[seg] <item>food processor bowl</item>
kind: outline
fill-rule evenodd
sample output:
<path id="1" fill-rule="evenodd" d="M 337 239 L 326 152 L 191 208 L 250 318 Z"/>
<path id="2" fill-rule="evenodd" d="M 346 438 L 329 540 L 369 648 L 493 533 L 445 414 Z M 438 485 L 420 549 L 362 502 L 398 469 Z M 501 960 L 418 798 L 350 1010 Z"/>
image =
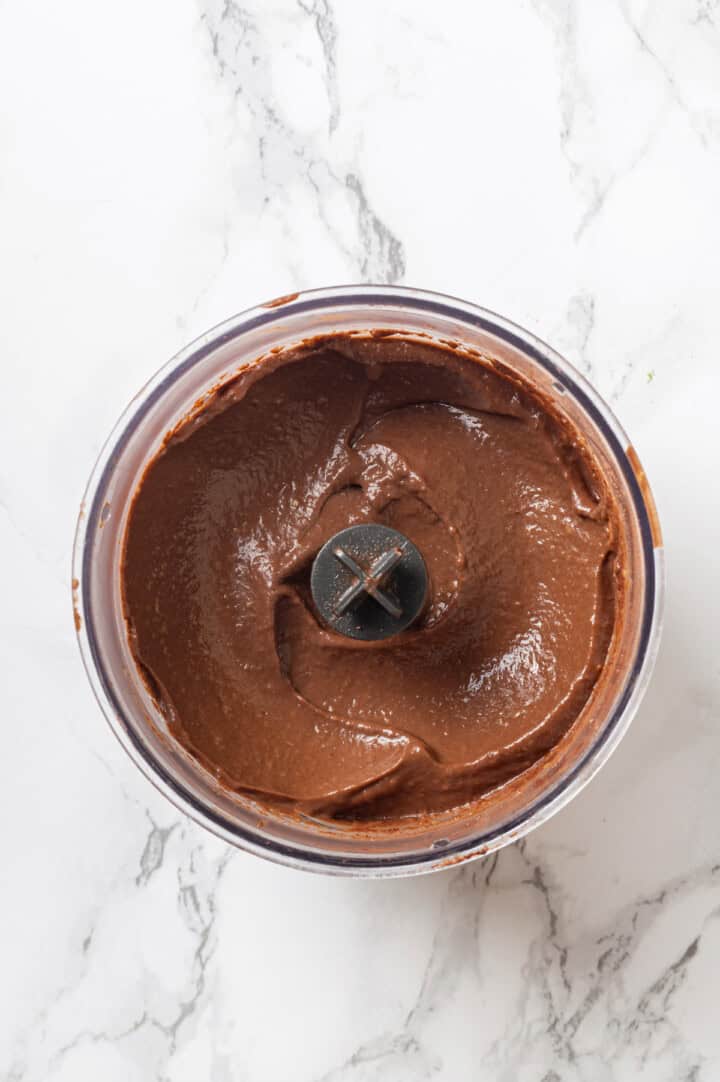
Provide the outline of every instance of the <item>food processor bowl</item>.
<path id="1" fill-rule="evenodd" d="M 490 853 L 540 825 L 578 793 L 617 747 L 644 693 L 657 652 L 661 625 L 664 564 L 660 529 L 647 479 L 631 443 L 607 405 L 573 367 L 544 343 L 506 319 L 464 301 L 410 288 L 366 285 L 328 288 L 285 297 L 237 315 L 199 338 L 166 364 L 131 402 L 106 442 L 90 478 L 77 526 L 73 562 L 73 603 L 80 648 L 90 682 L 110 726 L 136 765 L 182 811 L 233 845 L 296 868 L 359 876 L 397 876 L 429 871 Z M 271 808 L 261 801 L 229 791 L 172 737 L 136 666 L 129 646 L 121 599 L 121 558 L 131 500 L 146 467 L 176 424 L 201 408 L 216 388 L 251 363 L 318 335 L 372 332 L 380 329 L 397 332 L 406 338 L 452 346 L 457 352 L 514 373 L 530 384 L 583 435 L 615 494 L 624 546 L 623 599 L 611 647 L 582 725 L 574 725 L 550 753 L 514 781 L 465 807 L 388 824 L 333 822 Z"/>

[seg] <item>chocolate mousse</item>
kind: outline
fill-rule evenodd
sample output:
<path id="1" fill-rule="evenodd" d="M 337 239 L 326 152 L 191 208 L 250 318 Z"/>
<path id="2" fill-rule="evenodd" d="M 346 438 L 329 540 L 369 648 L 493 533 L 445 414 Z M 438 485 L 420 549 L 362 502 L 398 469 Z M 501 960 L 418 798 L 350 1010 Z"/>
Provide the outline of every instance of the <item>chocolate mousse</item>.
<path id="1" fill-rule="evenodd" d="M 615 502 L 583 438 L 534 389 L 494 362 L 389 333 L 317 338 L 253 364 L 224 384 L 170 433 L 136 488 L 126 532 L 122 576 L 124 610 L 133 656 L 175 739 L 225 786 L 277 809 L 342 820 L 385 821 L 458 807 L 492 792 L 540 761 L 574 726 L 585 724 L 618 617 L 621 561 Z M 397 634 L 371 641 L 342 634 L 317 612 L 311 587 L 314 560 L 328 540 L 347 527 L 366 523 L 388 526 L 413 543 L 427 568 L 427 598 L 416 620 Z"/>

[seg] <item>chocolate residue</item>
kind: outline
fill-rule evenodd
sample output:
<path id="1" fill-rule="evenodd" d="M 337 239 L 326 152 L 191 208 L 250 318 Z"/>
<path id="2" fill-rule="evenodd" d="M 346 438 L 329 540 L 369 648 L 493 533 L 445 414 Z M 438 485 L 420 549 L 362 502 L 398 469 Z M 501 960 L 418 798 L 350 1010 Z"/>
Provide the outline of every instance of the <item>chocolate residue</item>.
<path id="1" fill-rule="evenodd" d="M 80 631 L 82 627 L 82 619 L 78 607 L 77 600 L 77 596 L 80 584 L 77 578 L 73 577 L 71 582 L 73 605 L 73 616 L 76 632 Z"/>
<path id="2" fill-rule="evenodd" d="M 279 307 L 296 300 L 300 293 L 296 292 L 281 296 L 265 303 L 261 307 L 268 309 Z"/>

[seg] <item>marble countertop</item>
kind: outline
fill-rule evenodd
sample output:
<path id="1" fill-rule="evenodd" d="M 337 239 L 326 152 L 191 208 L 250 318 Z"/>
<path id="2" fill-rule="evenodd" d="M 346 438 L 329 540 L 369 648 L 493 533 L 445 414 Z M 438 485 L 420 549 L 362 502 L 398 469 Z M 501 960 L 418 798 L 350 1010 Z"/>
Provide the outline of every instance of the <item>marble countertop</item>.
<path id="1" fill-rule="evenodd" d="M 0 1077 L 4 1082 L 588 1082 L 713 1082 L 720 1077 L 720 674 L 717 629 L 720 594 L 717 401 L 720 396 L 720 8 L 719 0 L 509 0 L 502 4 L 415 0 L 127 0 L 123 3 L 37 0 L 0 6 L 2 367 L 0 486 L 2 709 Z M 669 581 L 664 640 L 650 691 L 627 737 L 605 769 L 571 805 L 520 844 L 458 870 L 402 881 L 341 881 L 289 871 L 228 848 L 181 816 L 134 770 L 103 721 L 82 671 L 70 616 L 69 563 L 76 513 L 91 464 L 121 409 L 156 368 L 199 332 L 253 303 L 298 289 L 359 280 L 406 283 L 459 295 L 501 312 L 549 340 L 593 380 L 630 432 L 653 484 L 667 542 Z"/>

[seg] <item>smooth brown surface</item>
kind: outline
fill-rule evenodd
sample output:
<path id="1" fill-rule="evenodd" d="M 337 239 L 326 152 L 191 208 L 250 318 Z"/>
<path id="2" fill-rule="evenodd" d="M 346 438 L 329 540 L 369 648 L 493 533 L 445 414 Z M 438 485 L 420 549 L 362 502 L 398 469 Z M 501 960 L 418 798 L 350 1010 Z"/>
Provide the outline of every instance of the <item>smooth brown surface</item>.
<path id="1" fill-rule="evenodd" d="M 462 805 L 514 777 L 554 747 L 581 714 L 604 662 L 615 622 L 617 560 L 614 507 L 580 438 L 554 420 L 536 397 L 485 365 L 439 348 L 382 336 L 320 340 L 250 369 L 217 392 L 207 408 L 179 427 L 147 470 L 131 508 L 123 570 L 125 612 L 134 655 L 176 738 L 229 787 L 316 814 L 349 819 L 385 819 Z M 328 538 L 347 525 L 366 521 L 386 523 L 409 537 L 423 553 L 431 578 L 431 601 L 419 624 L 394 638 L 371 644 L 345 638 L 321 627 L 312 609 L 308 580 L 314 555 Z"/>

